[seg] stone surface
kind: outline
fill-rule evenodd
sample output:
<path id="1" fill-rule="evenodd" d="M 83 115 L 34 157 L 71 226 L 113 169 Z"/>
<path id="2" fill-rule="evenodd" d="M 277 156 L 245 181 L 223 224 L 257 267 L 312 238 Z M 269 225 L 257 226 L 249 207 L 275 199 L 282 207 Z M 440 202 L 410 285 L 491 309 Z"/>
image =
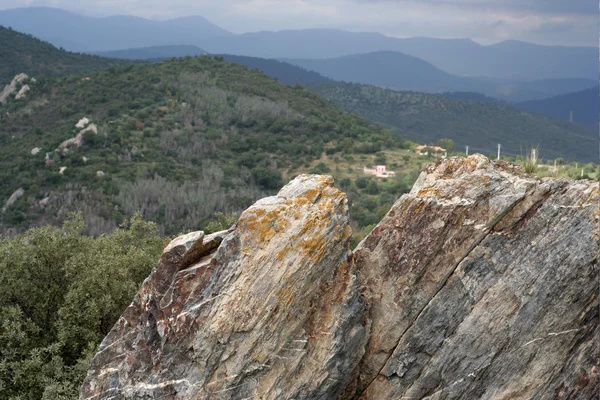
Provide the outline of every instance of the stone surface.
<path id="1" fill-rule="evenodd" d="M 331 177 L 301 175 L 281 190 L 278 196 L 262 199 L 243 213 L 233 229 L 210 236 L 197 232 L 175 239 L 165 250 L 157 267 L 99 349 L 81 391 L 81 399 L 364 399 L 592 399 L 599 393 L 598 300 L 599 209 L 600 191 L 597 182 L 539 179 L 506 162 L 493 162 L 480 155 L 442 161 L 425 169 L 409 194 L 399 199 L 384 219 L 352 253 L 348 248 L 350 233 L 345 195 L 333 188 Z"/>
<path id="2" fill-rule="evenodd" d="M 598 391 L 598 347 L 593 344 L 598 334 L 598 213 L 599 191 L 597 182 L 556 180 L 543 180 L 524 174 L 512 164 L 491 161 L 476 154 L 466 159 L 450 159 L 424 172 L 408 195 L 402 197 L 379 225 L 359 246 L 355 253 L 355 262 L 370 303 L 371 335 L 361 364 L 357 387 L 363 399 L 477 399 L 592 398 Z"/>

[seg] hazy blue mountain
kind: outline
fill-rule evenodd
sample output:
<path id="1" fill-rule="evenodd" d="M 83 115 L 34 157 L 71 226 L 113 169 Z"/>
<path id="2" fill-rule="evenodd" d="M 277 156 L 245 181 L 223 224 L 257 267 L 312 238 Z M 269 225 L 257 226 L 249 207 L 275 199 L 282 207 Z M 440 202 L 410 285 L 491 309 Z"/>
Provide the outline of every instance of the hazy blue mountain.
<path id="1" fill-rule="evenodd" d="M 193 45 L 173 45 L 169 46 L 158 46 L 109 51 L 101 52 L 94 52 L 93 54 L 105 57 L 121 59 L 138 60 L 146 60 L 165 59 L 189 56 L 197 56 L 207 54 L 207 52 Z"/>
<path id="2" fill-rule="evenodd" d="M 467 39 L 408 38 L 404 39 L 394 38 L 377 33 L 353 32 L 331 29 L 308 29 L 306 30 L 290 30 L 275 32 L 266 31 L 213 39 L 204 41 L 201 47 L 210 52 L 234 54 L 270 58 L 331 58 L 354 54 L 382 51 L 396 51 L 422 59 L 449 73 L 459 76 L 473 76 L 518 79 L 539 79 L 576 78 L 597 79 L 598 49 L 593 47 L 575 47 L 545 46 L 513 41 L 508 41 L 488 46 L 484 46 Z"/>
<path id="3" fill-rule="evenodd" d="M 286 60 L 293 64 L 319 73 L 334 80 L 367 84 L 405 90 L 432 91 L 443 91 L 457 89 L 465 86 L 464 79 L 451 75 L 420 59 L 397 52 L 385 51 L 353 55 L 329 59 L 294 59 Z"/>
<path id="4" fill-rule="evenodd" d="M 592 88 L 598 86 L 598 80 L 586 79 L 576 79 L 544 79 L 528 81 L 504 82 L 498 84 L 498 89 L 500 93 L 514 101 L 520 101 L 537 100 Z"/>
<path id="5" fill-rule="evenodd" d="M 566 120 L 570 120 L 571 112 L 573 113 L 573 122 L 584 125 L 597 128 L 599 123 L 599 111 L 600 107 L 599 100 L 599 87 L 597 86 L 592 88 L 581 91 L 566 94 L 546 99 L 517 103 L 515 107 L 531 112 L 547 116 L 548 117 Z"/>
<path id="6" fill-rule="evenodd" d="M 551 79 L 532 81 L 520 81 L 501 79 L 487 79 L 471 77 L 459 77 L 445 72 L 423 60 L 397 52 L 384 51 L 346 56 L 328 59 L 289 59 L 288 62 L 319 73 L 334 80 L 373 85 L 399 90 L 410 90 L 428 92 L 474 92 L 505 101 L 515 102 L 549 97 L 559 94 L 585 89 L 597 85 L 596 81 L 584 79 Z"/>
<path id="7" fill-rule="evenodd" d="M 307 85 L 313 83 L 330 81 L 329 79 L 316 72 L 307 70 L 298 66 L 292 64 L 271 59 L 231 55 L 219 55 L 227 61 L 244 65 L 252 69 L 257 69 L 263 71 L 268 75 L 277 79 L 281 82 L 288 85 L 302 84 Z"/>
<path id="8" fill-rule="evenodd" d="M 154 21 L 128 16 L 118 16 L 102 18 L 92 18 L 53 8 L 34 7 L 0 11 L 0 24 L 12 27 L 73 51 L 101 51 L 165 45 L 196 45 L 211 53 L 231 54 L 267 58 L 333 58 L 347 55 L 383 51 L 396 51 L 422 59 L 452 75 L 518 79 L 539 79 L 582 78 L 596 80 L 598 75 L 598 49 L 594 47 L 578 47 L 544 46 L 516 41 L 507 41 L 485 47 L 469 39 L 395 38 L 372 32 L 351 32 L 334 29 L 285 30 L 276 32 L 266 31 L 234 35 L 200 17 L 188 17 L 165 21 Z"/>
<path id="9" fill-rule="evenodd" d="M 188 17 L 165 21 L 156 21 L 130 16 L 118 16 L 98 18 L 84 16 L 59 9 L 43 7 L 32 7 L 0 11 L 0 25 L 9 26 L 16 30 L 30 34 L 71 51 L 104 51 L 131 48 L 171 45 L 198 44 L 198 41 L 212 37 L 232 35 L 231 33 L 211 23 L 199 16 Z"/>
<path id="10" fill-rule="evenodd" d="M 474 92 L 456 91 L 458 92 L 447 92 L 441 93 L 441 96 L 451 99 L 459 100 L 478 101 L 484 101 L 503 104 L 507 102 L 491 97 L 490 97 L 480 93 Z"/>

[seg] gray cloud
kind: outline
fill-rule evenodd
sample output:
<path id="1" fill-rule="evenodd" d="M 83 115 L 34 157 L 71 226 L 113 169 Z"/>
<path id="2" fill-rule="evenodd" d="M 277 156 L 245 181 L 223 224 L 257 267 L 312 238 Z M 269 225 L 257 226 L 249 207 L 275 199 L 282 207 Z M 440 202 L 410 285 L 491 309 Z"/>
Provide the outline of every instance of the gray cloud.
<path id="1" fill-rule="evenodd" d="M 212 22 L 236 33 L 263 30 L 274 30 L 325 27 L 344 29 L 355 31 L 375 31 L 398 37 L 421 36 L 452 38 L 471 38 L 482 43 L 491 43 L 509 39 L 529 41 L 545 44 L 578 45 L 598 46 L 598 3 L 594 0 L 0 0 L 0 9 L 28 6 L 43 5 L 63 8 L 88 15 L 102 16 L 120 14 L 130 14 L 147 18 L 164 19 L 190 15 L 202 15 Z"/>

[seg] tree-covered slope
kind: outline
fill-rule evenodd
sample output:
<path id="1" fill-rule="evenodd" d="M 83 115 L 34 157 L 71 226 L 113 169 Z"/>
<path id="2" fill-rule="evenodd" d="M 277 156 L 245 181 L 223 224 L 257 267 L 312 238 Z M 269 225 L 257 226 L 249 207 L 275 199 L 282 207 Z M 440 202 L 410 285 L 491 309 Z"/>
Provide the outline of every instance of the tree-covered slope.
<path id="1" fill-rule="evenodd" d="M 231 55 L 221 55 L 227 61 L 241 64 L 253 69 L 261 70 L 270 76 L 276 78 L 284 84 L 289 85 L 301 84 L 306 85 L 318 82 L 325 82 L 331 80 L 318 73 L 289 63 L 271 59 Z"/>
<path id="2" fill-rule="evenodd" d="M 235 212 L 279 188 L 286 179 L 322 156 L 323 152 L 371 153 L 396 147 L 401 141 L 389 131 L 374 126 L 359 116 L 349 114 L 303 87 L 289 87 L 261 72 L 217 58 L 204 57 L 176 59 L 156 64 L 132 65 L 87 75 L 90 80 L 75 76 L 37 81 L 24 99 L 8 101 L 0 110 L 0 203 L 7 209 L 0 213 L 0 226 L 4 233 L 14 233 L 33 225 L 59 223 L 70 209 L 83 211 L 90 233 L 96 234 L 112 230 L 123 218 L 140 210 L 146 219 L 158 222 L 161 232 L 170 234 L 198 228 L 217 211 Z"/>
<path id="3" fill-rule="evenodd" d="M 124 64 L 124 61 L 68 52 L 57 48 L 32 36 L 25 34 L 0 26 L 0 88 L 9 83 L 15 75 L 22 73 L 33 75 L 57 76 L 95 71 Z"/>
<path id="4" fill-rule="evenodd" d="M 515 107 L 531 112 L 547 116 L 548 117 L 562 119 L 567 121 L 571 119 L 571 111 L 572 113 L 573 122 L 592 127 L 597 128 L 599 120 L 599 89 L 596 85 L 596 87 L 585 90 L 540 100 L 536 100 L 525 102 L 515 104 Z"/>
<path id="5" fill-rule="evenodd" d="M 488 154 L 495 152 L 497 144 L 502 144 L 503 153 L 513 155 L 525 155 L 527 149 L 539 146 L 541 157 L 546 158 L 562 157 L 568 160 L 597 161 L 598 155 L 597 133 L 582 126 L 527 113 L 505 105 L 490 102 L 457 100 L 442 96 L 411 92 L 402 92 L 383 89 L 372 86 L 332 82 L 311 85 L 311 89 L 350 112 L 358 113 L 374 122 L 379 122 L 395 128 L 404 138 L 418 141 L 434 143 L 443 138 L 451 138 L 461 147 L 469 145 L 471 150 Z"/>
<path id="6" fill-rule="evenodd" d="M 165 46 L 156 46 L 109 51 L 92 53 L 99 56 L 112 58 L 132 60 L 155 60 L 191 56 L 197 56 L 207 54 L 207 52 L 193 45 L 169 45 Z"/>
<path id="7" fill-rule="evenodd" d="M 364 54 L 360 54 L 328 59 L 291 59 L 287 61 L 293 64 L 321 74 L 329 78 L 342 81 L 388 87 L 398 89 L 441 91 L 457 90 L 465 85 L 461 86 L 463 79 L 451 75 L 420 59 L 397 52 L 386 51 Z"/>

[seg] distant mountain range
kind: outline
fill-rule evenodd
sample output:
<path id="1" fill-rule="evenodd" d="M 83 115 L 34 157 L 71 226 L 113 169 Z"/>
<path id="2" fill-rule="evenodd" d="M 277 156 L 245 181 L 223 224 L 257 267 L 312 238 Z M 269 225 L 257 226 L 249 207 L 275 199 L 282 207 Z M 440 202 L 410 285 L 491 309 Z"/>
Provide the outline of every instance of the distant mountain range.
<path id="1" fill-rule="evenodd" d="M 193 45 L 210 37 L 223 36 L 231 36 L 231 33 L 209 22 L 202 17 L 196 16 L 181 18 L 165 21 L 156 21 L 130 16 L 118 16 L 99 18 L 84 16 L 59 9 L 43 7 L 32 7 L 0 11 L 0 24 L 35 36 L 67 50 L 82 52 L 117 50 L 133 48 L 168 45 Z"/>
<path id="2" fill-rule="evenodd" d="M 326 59 L 287 59 L 288 62 L 319 73 L 334 80 L 366 84 L 401 90 L 409 90 L 431 92 L 476 92 L 502 100 L 515 102 L 548 97 L 567 92 L 585 89 L 596 85 L 598 81 L 585 79 L 550 79 L 534 81 L 497 80 L 454 76 L 443 71 L 424 60 L 396 52 L 387 51 L 369 53 Z"/>
<path id="3" fill-rule="evenodd" d="M 201 46 L 208 51 L 271 58 L 328 58 L 379 51 L 396 51 L 422 59 L 449 73 L 459 76 L 486 77 L 513 79 L 542 79 L 575 78 L 598 79 L 598 49 L 593 47 L 576 47 L 544 46 L 514 41 L 508 41 L 489 46 L 484 46 L 467 39 L 408 38 L 404 39 L 390 37 L 377 33 L 359 33 L 328 29 L 308 29 L 273 32 L 257 32 L 205 41 Z"/>
<path id="4" fill-rule="evenodd" d="M 500 79 L 486 79 L 454 76 L 421 59 L 392 51 L 381 51 L 365 54 L 360 54 L 327 59 L 284 59 L 280 61 L 255 57 L 228 55 L 221 55 L 229 61 L 235 62 L 259 69 L 287 84 L 308 84 L 328 79 L 374 85 L 399 90 L 410 90 L 435 93 L 478 93 L 501 101 L 516 102 L 546 98 L 561 94 L 586 89 L 597 85 L 597 81 L 585 79 L 549 79 L 533 81 L 524 81 Z M 206 54 L 204 50 L 190 45 L 163 46 L 94 53 L 102 56 L 122 59 L 155 60 Z"/>
<path id="5" fill-rule="evenodd" d="M 421 59 L 450 74 L 461 77 L 480 77 L 516 80 L 577 78 L 597 80 L 598 49 L 593 47 L 576 47 L 544 46 L 515 41 L 507 41 L 488 46 L 481 45 L 468 39 L 411 38 L 401 39 L 370 32 L 350 32 L 332 29 L 313 29 L 272 32 L 267 31 L 234 35 L 200 17 L 189 17 L 166 21 L 156 21 L 128 16 L 97 18 L 88 17 L 53 8 L 32 7 L 4 11 L 0 11 L 0 24 L 34 35 L 55 45 L 74 51 L 108 51 L 142 47 L 170 45 L 194 45 L 214 54 L 231 54 L 267 58 L 296 58 L 307 59 L 332 58 L 350 55 L 383 51 L 393 51 Z"/>
<path id="6" fill-rule="evenodd" d="M 572 122 L 598 129 L 599 123 L 599 111 L 600 107 L 599 100 L 599 86 L 585 90 L 540 100 L 524 102 L 515 104 L 515 107 L 530 112 L 547 116 L 547 117 L 570 120 L 572 112 Z"/>

